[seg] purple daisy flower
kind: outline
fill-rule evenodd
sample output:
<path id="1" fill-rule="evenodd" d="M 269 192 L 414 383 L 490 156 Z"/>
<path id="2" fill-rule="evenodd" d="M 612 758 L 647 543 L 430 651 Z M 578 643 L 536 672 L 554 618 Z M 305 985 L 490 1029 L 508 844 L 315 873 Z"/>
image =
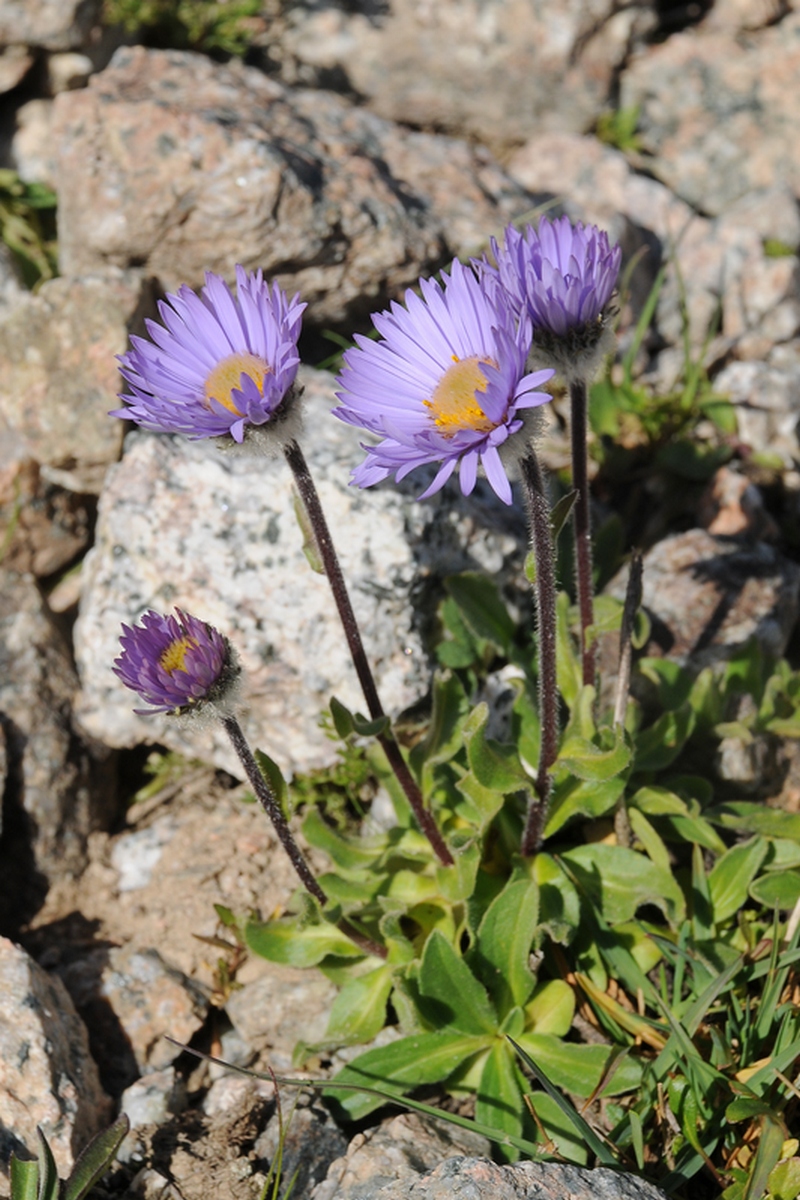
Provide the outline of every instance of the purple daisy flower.
<path id="1" fill-rule="evenodd" d="M 607 309 L 616 285 L 621 262 L 620 246 L 611 246 L 606 232 L 593 225 L 574 224 L 565 216 L 555 220 L 540 219 L 538 230 L 529 225 L 523 234 L 512 226 L 507 226 L 502 249 L 493 238 L 491 244 L 496 266 L 484 260 L 477 264 L 484 278 L 500 285 L 517 313 L 530 318 L 533 328 L 533 345 L 566 374 L 588 374 L 588 366 L 606 347 L 602 345 Z"/>
<path id="2" fill-rule="evenodd" d="M 131 350 L 119 357 L 121 373 L 131 387 L 130 393 L 119 395 L 130 407 L 114 410 L 110 415 L 129 419 L 150 430 L 183 434 L 193 439 L 228 435 L 241 444 L 247 425 L 261 426 L 273 419 L 295 379 L 299 362 L 297 344 L 304 307 L 296 295 L 291 301 L 275 282 L 271 290 L 260 270 L 252 274 L 236 266 L 237 295 L 217 274 L 209 272 L 199 297 L 186 284 L 158 304 L 163 325 L 151 320 L 145 321 L 150 340 L 133 336 Z"/>
<path id="3" fill-rule="evenodd" d="M 240 673 L 230 643 L 216 629 L 195 617 L 176 608 L 175 614 L 166 616 L 152 610 L 145 612 L 139 626 L 122 625 L 121 652 L 112 669 L 122 682 L 153 707 L 133 710 L 140 715 L 151 715 L 164 712 L 181 713 L 197 709 L 205 703 L 223 700 Z"/>
<path id="4" fill-rule="evenodd" d="M 551 369 L 524 374 L 531 329 L 527 317 L 519 322 L 501 292 L 492 297 L 473 272 L 456 260 L 441 283 L 420 279 L 421 298 L 408 290 L 404 306 L 395 303 L 372 319 L 381 341 L 356 336 L 357 348 L 346 351 L 337 396 L 342 403 L 333 413 L 345 422 L 384 436 L 377 446 L 364 446 L 368 458 L 353 472 L 352 483 L 365 488 L 394 474 L 398 481 L 422 464 L 441 463 L 440 469 L 421 499 L 441 489 L 458 464 L 461 490 L 466 496 L 474 489 L 479 462 L 494 490 L 505 503 L 511 503 L 511 489 L 499 452 L 506 441 L 523 428 L 525 411 L 551 400 L 551 395 L 534 390 L 553 376 Z"/>

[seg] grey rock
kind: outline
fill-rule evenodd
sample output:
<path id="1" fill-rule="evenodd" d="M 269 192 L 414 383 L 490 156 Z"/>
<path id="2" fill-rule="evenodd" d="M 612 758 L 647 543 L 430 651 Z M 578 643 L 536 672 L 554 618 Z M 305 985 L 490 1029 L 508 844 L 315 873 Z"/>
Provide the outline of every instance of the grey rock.
<path id="1" fill-rule="evenodd" d="M 0 94 L 9 91 L 18 85 L 25 76 L 33 64 L 34 59 L 28 48 L 22 45 L 5 45 L 0 48 Z"/>
<path id="2" fill-rule="evenodd" d="M 768 361 L 731 362 L 714 379 L 715 390 L 728 397 L 736 407 L 739 438 L 757 451 L 779 456 L 788 468 L 796 461 L 800 447 L 798 439 L 798 423 L 800 419 L 800 342 L 796 341 L 771 354 Z"/>
<path id="3" fill-rule="evenodd" d="M 163 1071 L 182 1053 L 180 1047 L 165 1039 L 165 1034 L 185 1044 L 201 1026 L 208 1010 L 208 998 L 203 988 L 163 959 L 157 950 L 129 945 L 124 947 L 102 947 L 59 967 L 59 974 L 88 1027 L 94 1056 L 109 1074 L 105 1086 L 117 1093 L 134 1081 L 137 1075 Z"/>
<path id="4" fill-rule="evenodd" d="M 383 1194 L 384 1187 L 410 1188 L 414 1186 L 423 1174 L 454 1154 L 485 1155 L 489 1153 L 489 1142 L 479 1135 L 453 1125 L 415 1114 L 402 1114 L 355 1136 L 351 1141 L 345 1154 L 331 1165 L 326 1178 L 312 1191 L 310 1200 L 362 1200 Z M 407 1195 L 401 1189 L 397 1195 Z"/>
<path id="5" fill-rule="evenodd" d="M 800 568 L 768 545 L 712 536 L 703 530 L 695 529 L 666 538 L 654 546 L 644 557 L 643 586 L 643 606 L 651 617 L 652 631 L 647 653 L 666 656 L 699 668 L 727 659 L 754 636 L 768 657 L 781 657 L 800 613 Z M 627 577 L 627 567 L 613 579 L 607 591 L 623 599 Z"/>
<path id="6" fill-rule="evenodd" d="M 47 58 L 46 66 L 47 76 L 47 90 L 51 95 L 85 86 L 94 70 L 92 59 L 85 54 L 72 51 L 50 54 Z"/>
<path id="7" fill-rule="evenodd" d="M 53 114 L 53 99 L 37 97 L 27 101 L 18 107 L 15 114 L 15 125 L 11 138 L 9 158 L 10 164 L 25 182 L 42 184 L 51 188 L 55 188 L 55 148 L 52 138 Z"/>
<path id="8" fill-rule="evenodd" d="M 8 866 L 0 875 L 0 896 L 11 928 L 23 915 L 19 906 L 32 888 L 68 873 L 78 872 L 85 862 L 88 833 L 110 820 L 114 804 L 114 790 L 104 772 L 104 765 L 76 740 L 71 724 L 71 702 L 78 683 L 67 647 L 51 622 L 33 578 L 0 567 L 0 716 L 5 732 L 8 769 L 3 850 Z"/>
<path id="9" fill-rule="evenodd" d="M 383 6 L 337 2 L 296 4 L 286 13 L 284 29 L 278 34 L 285 76 L 318 81 L 338 72 L 382 116 L 413 125 L 466 133 L 494 145 L 517 141 L 542 128 L 587 130 L 608 102 L 615 70 L 621 66 L 635 34 L 641 34 L 653 22 L 647 4 L 633 4 L 622 10 L 608 0 L 565 0 L 556 11 L 544 0 L 440 0 L 434 5 L 423 5 L 411 0 L 394 0 Z"/>
<path id="10" fill-rule="evenodd" d="M 40 1126 L 51 1148 L 61 1177 L 68 1175 L 80 1150 L 109 1121 L 110 1103 L 101 1086 L 96 1067 L 89 1050 L 86 1030 L 60 980 L 49 976 L 21 948 L 5 938 L 0 938 L 0 1144 L 9 1151 L 24 1145 L 34 1155 L 38 1144 L 35 1127 Z M 0 1161 L 0 1177 L 7 1174 L 8 1161 Z"/>
<path id="11" fill-rule="evenodd" d="M 666 1200 L 665 1192 L 635 1176 L 622 1174 L 603 1168 L 588 1170 L 565 1164 L 525 1162 L 501 1166 L 485 1160 L 461 1157 L 449 1159 L 424 1176 L 409 1180 L 402 1180 L 381 1188 L 369 1188 L 358 1192 L 359 1200 L 451 1200 L 456 1196 L 471 1200 Z"/>
<path id="12" fill-rule="evenodd" d="M 296 1045 L 301 1040 L 309 1044 L 322 1041 L 326 1030 L 331 1006 L 338 989 L 318 971 L 301 969 L 271 962 L 265 973 L 258 979 L 233 992 L 226 1005 L 226 1010 L 235 1029 L 246 1043 L 258 1049 L 268 1049 L 270 1062 L 276 1070 L 286 1070 L 292 1066 L 292 1055 Z"/>
<path id="13" fill-rule="evenodd" d="M 325 91 L 292 91 L 241 63 L 217 64 L 199 55 L 120 48 L 106 71 L 92 77 L 88 88 L 57 96 L 52 143 L 58 147 L 59 237 L 62 272 L 74 276 L 109 266 L 145 265 L 169 289 L 202 283 L 206 268 L 232 278 L 235 263 L 261 267 L 309 303 L 309 321 L 339 322 L 366 311 L 376 299 L 404 288 L 454 254 L 475 250 L 493 228 L 530 208 L 533 198 L 509 179 L 486 151 L 473 151 L 462 141 L 420 134 L 412 139 L 394 124 Z"/>
<path id="14" fill-rule="evenodd" d="M 111 271 L 101 278 L 57 279 L 44 283 L 37 293 L 22 295 L 12 309 L 0 318 L 0 420 L 21 439 L 28 457 L 59 471 L 58 480 L 78 491 L 99 491 L 106 466 L 119 457 L 123 430 L 120 422 L 108 419 L 108 410 L 115 404 L 120 382 L 115 356 L 127 347 L 129 325 L 136 322 L 140 309 L 149 307 L 149 293 L 138 274 Z"/>
<path id="15" fill-rule="evenodd" d="M 119 875 L 118 889 L 122 893 L 136 891 L 148 887 L 162 859 L 163 854 L 177 832 L 178 825 L 174 817 L 166 814 L 144 828 L 123 835 L 115 842 L 111 856 L 111 863 Z"/>
<path id="16" fill-rule="evenodd" d="M 290 1120 L 285 1119 L 286 1132 L 284 1137 L 282 1165 L 285 1179 L 297 1174 L 295 1188 L 298 1196 L 308 1197 L 315 1185 L 324 1180 L 331 1164 L 346 1152 L 347 1140 L 326 1109 L 318 1100 L 310 1099 L 302 1094 Z M 280 1128 L 277 1118 L 273 1117 L 266 1129 L 256 1143 L 256 1151 L 270 1162 L 274 1161 L 279 1142 Z"/>
<path id="17" fill-rule="evenodd" d="M 672 36 L 661 45 L 648 46 L 635 55 L 622 74 L 620 104 L 624 109 L 640 105 L 639 132 L 653 173 L 691 205 L 714 216 L 750 191 L 784 182 L 800 193 L 800 168 L 795 127 L 797 74 L 800 67 L 800 13 L 791 12 L 778 23 L 745 38 L 700 26 Z"/>
<path id="18" fill-rule="evenodd" d="M 147 1126 L 164 1124 L 171 1116 L 180 1113 L 186 1108 L 187 1096 L 185 1083 L 176 1073 L 174 1067 L 168 1067 L 161 1071 L 153 1072 L 127 1087 L 120 1098 L 119 1112 L 127 1115 L 131 1127 L 117 1152 L 117 1160 L 124 1163 L 141 1156 L 141 1144 L 138 1131 Z"/>
<path id="19" fill-rule="evenodd" d="M 0 46 L 21 45 L 57 50 L 67 50 L 81 45 L 94 24 L 99 18 L 102 0 L 5 0 L 0 7 Z"/>
<path id="20" fill-rule="evenodd" d="M 244 730 L 290 773 L 330 762 L 335 747 L 319 728 L 319 717 L 332 695 L 361 712 L 364 706 L 326 579 L 311 572 L 302 551 L 302 539 L 294 513 L 290 472 L 283 460 L 221 455 L 210 445 L 138 433 L 131 438 L 122 462 L 110 471 L 100 506 L 95 546 L 84 563 L 85 588 L 75 632 L 75 652 L 82 684 L 76 711 L 83 728 L 109 746 L 123 747 L 150 740 L 242 773 L 220 727 L 163 718 L 134 717 L 135 697 L 115 679 L 110 667 L 119 650 L 120 621 L 134 621 L 148 607 L 168 611 L 175 603 L 218 626 L 234 643 L 244 665 Z M 480 565 L 496 574 L 518 555 L 525 540 L 523 510 L 489 499 L 482 485 L 468 502 L 454 503 L 455 485 L 425 504 L 408 499 L 408 492 L 387 485 L 364 492 L 347 486 L 348 473 L 361 457 L 359 432 L 333 418 L 334 384 L 327 372 L 302 371 L 307 417 L 302 443 L 326 511 L 385 708 L 396 713 L 416 700 L 427 689 L 430 668 L 416 623 L 412 594 L 452 571 Z M 425 487 L 421 474 L 411 484 L 413 495 Z"/>

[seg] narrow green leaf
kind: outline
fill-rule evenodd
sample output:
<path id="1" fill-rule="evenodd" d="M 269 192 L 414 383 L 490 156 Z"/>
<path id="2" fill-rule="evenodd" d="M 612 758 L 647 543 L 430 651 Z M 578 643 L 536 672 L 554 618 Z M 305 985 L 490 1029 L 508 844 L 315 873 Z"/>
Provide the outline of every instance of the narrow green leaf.
<path id="1" fill-rule="evenodd" d="M 516 632 L 516 626 L 500 596 L 495 582 L 485 574 L 468 572 L 447 577 L 445 584 L 450 595 L 456 603 L 470 629 L 477 637 L 486 639 L 507 654 Z"/>
<path id="2" fill-rule="evenodd" d="M 559 691 L 569 709 L 572 710 L 582 691 L 583 684 L 581 663 L 571 636 L 569 619 L 570 607 L 569 597 L 562 592 L 557 598 L 556 607 L 557 629 L 557 683 Z"/>
<path id="3" fill-rule="evenodd" d="M 288 816 L 288 805 L 289 797 L 287 784 L 278 764 L 263 751 L 256 749 L 254 755 L 260 772 L 275 798 L 279 807 L 284 814 Z"/>
<path id="4" fill-rule="evenodd" d="M 567 738 L 559 751 L 557 766 L 565 769 L 580 779 L 595 783 L 604 782 L 613 779 L 622 773 L 631 761 L 632 751 L 623 728 L 617 726 L 614 746 L 608 750 L 603 750 L 584 738 L 573 736 Z"/>
<path id="5" fill-rule="evenodd" d="M 84 1149 L 77 1160 L 63 1190 L 63 1200 L 82 1200 L 109 1169 L 121 1144 L 129 1130 L 130 1124 L 128 1117 L 123 1113 L 110 1127 L 96 1135 Z"/>
<path id="6" fill-rule="evenodd" d="M 303 923 L 299 918 L 289 917 L 266 922 L 248 921 L 243 930 L 244 941 L 252 952 L 271 961 L 280 962 L 299 967 L 306 967 L 316 965 L 329 955 L 348 958 L 363 957 L 363 952 L 333 925 L 326 922 L 317 924 Z"/>
<path id="7" fill-rule="evenodd" d="M 49 1145 L 40 1126 L 37 1126 L 37 1134 L 39 1143 L 38 1152 L 38 1200 L 58 1200 L 60 1188 L 60 1183 L 54 1158 Z"/>
<path id="8" fill-rule="evenodd" d="M 604 1166 L 617 1166 L 617 1158 L 606 1144 L 564 1096 L 553 1085 L 531 1056 L 515 1041 L 509 1037 L 512 1046 L 532 1072 L 537 1081 L 575 1128 L 579 1136 L 592 1151 Z"/>
<path id="9" fill-rule="evenodd" d="M 432 766 L 451 760 L 462 743 L 462 723 L 469 710 L 468 700 L 458 677 L 449 672 L 437 672 L 433 684 L 432 707 L 431 719 L 425 739 L 412 751 L 412 762 L 419 768 L 424 762 Z"/>
<path id="10" fill-rule="evenodd" d="M 788 1135 L 786 1125 L 771 1111 L 762 1118 L 761 1127 L 761 1135 L 756 1153 L 750 1166 L 748 1184 L 744 1194 L 744 1200 L 761 1200 L 767 1188 L 769 1176 L 781 1157 L 783 1144 Z"/>
<path id="11" fill-rule="evenodd" d="M 353 732 L 354 728 L 352 712 L 335 697 L 331 697 L 329 706 L 334 725 L 336 732 L 341 739 L 346 740 Z"/>
<path id="12" fill-rule="evenodd" d="M 442 933 L 437 930 L 428 937 L 419 970 L 419 989 L 422 996 L 431 1001 L 441 1016 L 441 1022 L 461 1032 L 476 1035 L 496 1033 L 498 1026 L 497 1014 L 484 988 Z"/>
<path id="13" fill-rule="evenodd" d="M 649 821 L 638 808 L 628 807 L 628 815 L 632 831 L 642 844 L 646 853 L 656 866 L 665 871 L 671 871 L 671 862 L 669 852 L 663 841 Z"/>
<path id="14" fill-rule="evenodd" d="M 551 513 L 551 523 L 553 542 L 555 544 L 563 528 L 570 516 L 578 496 L 578 490 L 572 490 L 560 498 L 552 508 Z"/>
<path id="15" fill-rule="evenodd" d="M 359 875 L 373 867 L 386 851 L 387 841 L 386 837 L 365 838 L 345 837 L 329 826 L 317 808 L 310 807 L 303 821 L 303 833 L 310 845 L 325 852 L 338 869 L 346 875 Z"/>
<path id="16" fill-rule="evenodd" d="M 38 1194 L 38 1179 L 39 1171 L 38 1162 L 31 1160 L 22 1160 L 12 1153 L 10 1164 L 10 1174 L 11 1200 L 37 1200 Z"/>
<path id="17" fill-rule="evenodd" d="M 544 833 L 545 839 L 550 838 L 571 820 L 577 817 L 585 817 L 595 819 L 611 812 L 615 807 L 625 788 L 625 779 L 620 777 L 603 782 L 592 782 L 567 777 L 555 783 Z"/>

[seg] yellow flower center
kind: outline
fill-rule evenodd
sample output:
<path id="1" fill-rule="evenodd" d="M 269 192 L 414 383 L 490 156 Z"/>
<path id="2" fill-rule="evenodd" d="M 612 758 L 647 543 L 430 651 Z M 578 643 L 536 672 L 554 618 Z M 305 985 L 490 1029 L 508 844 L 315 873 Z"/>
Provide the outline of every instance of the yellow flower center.
<path id="1" fill-rule="evenodd" d="M 243 415 L 232 401 L 232 391 L 240 388 L 242 374 L 252 378 L 263 396 L 264 377 L 270 372 L 269 364 L 262 358 L 250 353 L 244 352 L 231 355 L 217 364 L 208 376 L 205 383 L 205 396 L 210 408 L 210 400 L 215 400 L 229 411 L 239 416 Z"/>
<path id="2" fill-rule="evenodd" d="M 489 432 L 497 426 L 486 415 L 477 400 L 477 393 L 486 392 L 487 380 L 480 368 L 481 363 L 496 366 L 494 360 L 472 356 L 462 360 L 453 354 L 453 366 L 447 369 L 438 384 L 431 399 L 423 402 L 431 411 L 435 425 L 445 437 L 451 437 L 461 429 L 470 429 L 480 432 Z"/>
<path id="3" fill-rule="evenodd" d="M 185 662 L 185 657 L 188 650 L 198 645 L 196 640 L 187 635 L 170 643 L 160 656 L 159 663 L 163 669 L 171 675 L 177 670 L 186 671 Z"/>

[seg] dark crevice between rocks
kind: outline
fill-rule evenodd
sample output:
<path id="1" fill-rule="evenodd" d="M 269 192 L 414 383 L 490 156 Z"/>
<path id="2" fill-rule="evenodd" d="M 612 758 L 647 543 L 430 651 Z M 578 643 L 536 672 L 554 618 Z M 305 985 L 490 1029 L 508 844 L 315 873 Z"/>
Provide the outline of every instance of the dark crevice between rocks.
<path id="1" fill-rule="evenodd" d="M 27 739 L 23 731 L 6 713 L 0 711 L 0 729 L 5 740 L 6 758 L 6 774 L 2 797 L 2 831 L 0 835 L 0 935 L 16 940 L 20 930 L 40 909 L 48 890 L 48 880 L 36 865 L 33 849 L 37 825 L 23 807 L 23 757 Z"/>

